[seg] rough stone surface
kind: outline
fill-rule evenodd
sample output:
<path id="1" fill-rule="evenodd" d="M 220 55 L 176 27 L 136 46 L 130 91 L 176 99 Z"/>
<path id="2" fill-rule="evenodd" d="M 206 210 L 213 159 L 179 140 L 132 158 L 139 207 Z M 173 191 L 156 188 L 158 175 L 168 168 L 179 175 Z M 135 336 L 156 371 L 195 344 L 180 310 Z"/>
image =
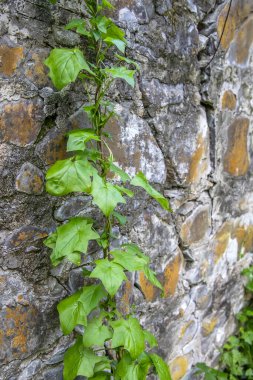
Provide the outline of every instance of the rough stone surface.
<path id="1" fill-rule="evenodd" d="M 245 302 L 241 270 L 250 265 L 253 251 L 253 150 L 252 146 L 253 96 L 252 84 L 253 72 L 253 0 L 234 0 L 225 30 L 223 30 L 229 6 L 228 1 L 202 0 L 111 0 L 115 6 L 111 16 L 125 29 L 129 44 L 127 56 L 136 60 L 141 67 L 134 90 L 119 80 L 110 93 L 119 117 L 111 121 L 107 128 L 115 140 L 109 145 L 119 165 L 132 175 L 141 169 L 153 184 L 170 199 L 173 213 L 164 212 L 141 190 L 135 198 L 119 209 L 126 214 L 129 223 L 119 232 L 119 226 L 115 227 L 114 234 L 138 244 L 151 258 L 152 265 L 165 289 L 164 299 L 160 297 L 160 291 L 149 284 L 142 273 L 133 274 L 120 290 L 119 307 L 124 314 L 130 313 L 130 304 L 134 303 L 142 324 L 158 337 L 160 355 L 171 365 L 172 380 L 195 380 L 194 365 L 198 362 L 215 363 L 222 345 L 235 328 L 235 317 Z M 61 223 L 76 215 L 93 216 L 97 228 L 102 220 L 90 198 L 81 194 L 70 195 L 65 198 L 54 198 L 44 192 L 43 180 L 46 169 L 58 159 L 66 159 L 66 132 L 91 126 L 81 106 L 88 101 L 78 83 L 69 90 L 55 91 L 47 75 L 48 70 L 43 63 L 52 46 L 74 47 L 79 45 L 80 39 L 71 31 L 64 30 L 64 25 L 84 11 L 83 2 L 76 0 L 61 0 L 55 6 L 40 0 L 5 0 L 0 3 L 0 192 L 0 295 L 0 378 L 4 380 L 62 380 L 62 364 L 64 353 L 74 337 L 64 337 L 60 330 L 56 306 L 61 299 L 83 285 L 81 270 L 67 264 L 51 269 L 49 253 L 42 240 Z M 92 254 L 100 258 L 96 244 L 90 244 L 87 263 Z M 221 46 L 211 62 L 218 40 L 222 35 Z"/>

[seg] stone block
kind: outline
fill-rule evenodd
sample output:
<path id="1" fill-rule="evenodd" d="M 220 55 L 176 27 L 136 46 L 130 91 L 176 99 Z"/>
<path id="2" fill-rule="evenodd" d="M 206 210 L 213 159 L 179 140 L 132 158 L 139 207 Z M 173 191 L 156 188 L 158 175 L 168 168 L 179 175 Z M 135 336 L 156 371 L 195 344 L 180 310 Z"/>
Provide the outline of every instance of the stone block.
<path id="1" fill-rule="evenodd" d="M 228 129 L 227 138 L 228 140 L 227 145 L 227 149 L 224 156 L 223 163 L 225 172 L 226 172 L 232 176 L 236 177 L 245 175 L 248 171 L 250 162 L 247 142 L 248 141 L 249 119 L 245 117 L 240 117 L 235 119 Z"/>
<path id="2" fill-rule="evenodd" d="M 21 100 L 17 102 L 10 102 L 6 104 L 1 107 L 0 126 L 0 134 L 2 142 L 8 142 L 21 147 L 29 146 L 35 142 L 41 129 L 44 117 L 42 106 L 42 101 L 38 98 L 30 100 Z"/>
<path id="3" fill-rule="evenodd" d="M 23 164 L 16 179 L 16 183 L 15 184 L 17 191 L 22 192 L 29 194 L 35 194 L 39 195 L 43 192 L 43 188 L 44 178 L 43 173 L 35 166 L 28 162 L 24 164 Z"/>
<path id="4" fill-rule="evenodd" d="M 187 357 L 183 356 L 180 356 L 176 358 L 171 362 L 169 363 L 171 372 L 172 380 L 179 380 L 183 379 L 183 378 L 186 373 L 188 369 L 188 361 Z"/>
<path id="5" fill-rule="evenodd" d="M 24 57 L 24 50 L 22 46 L 10 47 L 9 46 L 2 44 L 4 45 L 0 45 L 0 73 L 8 77 L 13 75 L 16 71 L 17 68 L 19 64 Z"/>
<path id="6" fill-rule="evenodd" d="M 196 243 L 200 241 L 205 237 L 208 232 L 210 225 L 210 218 L 209 207 L 203 206 L 205 207 L 199 206 L 194 212 L 191 216 L 186 219 L 181 228 L 180 236 L 184 243 L 184 244 L 189 245 Z"/>
<path id="7" fill-rule="evenodd" d="M 222 108 L 223 110 L 227 109 L 230 110 L 234 110 L 236 107 L 237 100 L 236 95 L 230 90 L 228 90 L 224 92 L 222 96 Z"/>

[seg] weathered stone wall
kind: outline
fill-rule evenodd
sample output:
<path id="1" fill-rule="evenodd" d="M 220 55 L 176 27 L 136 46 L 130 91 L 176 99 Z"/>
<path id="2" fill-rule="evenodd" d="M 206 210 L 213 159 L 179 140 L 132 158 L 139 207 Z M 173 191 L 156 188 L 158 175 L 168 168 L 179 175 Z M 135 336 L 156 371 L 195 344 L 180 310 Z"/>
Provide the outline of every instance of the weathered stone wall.
<path id="1" fill-rule="evenodd" d="M 252 133 L 253 93 L 253 0 L 233 0 L 231 11 L 218 54 L 209 66 L 205 67 L 213 55 L 227 15 L 228 2 L 220 0 L 115 0 L 116 9 L 112 17 L 126 29 L 129 42 L 128 55 L 140 63 L 141 71 L 134 91 L 120 81 L 111 93 L 121 117 L 110 124 L 109 129 L 115 139 L 112 149 L 119 164 L 132 173 L 139 169 L 170 199 L 174 213 L 167 214 L 141 192 L 125 210 L 129 216 L 129 225 L 121 232 L 121 240 L 128 236 L 153 258 L 154 267 L 165 287 L 165 299 L 160 299 L 155 288 L 148 284 L 142 276 L 130 279 L 122 291 L 120 307 L 127 312 L 130 303 L 135 302 L 142 322 L 158 336 L 160 352 L 171 366 L 173 380 L 194 379 L 193 366 L 198 361 L 215 362 L 218 350 L 235 326 L 234 316 L 244 304 L 244 293 L 240 270 L 250 264 L 250 254 L 253 250 Z M 70 31 L 64 31 L 63 25 L 83 9 L 82 0 L 61 0 L 59 5 L 53 6 L 44 0 L 1 0 L 0 5 L 0 67 L 1 79 L 0 108 L 1 199 L 0 316 L 0 378 L 4 380 L 61 380 L 63 352 L 71 341 L 71 337 L 63 337 L 59 327 L 56 305 L 59 300 L 82 285 L 81 271 L 65 264 L 52 270 L 50 266 L 49 253 L 42 244 L 43 239 L 57 224 L 75 215 L 96 214 L 89 198 L 81 195 L 58 199 L 48 196 L 44 189 L 44 175 L 46 168 L 56 160 L 65 157 L 65 132 L 88 124 L 81 108 L 85 98 L 77 85 L 72 87 L 71 96 L 67 90 L 56 92 L 48 79 L 43 61 L 53 46 L 71 47 L 80 44 L 79 38 Z M 134 283 L 139 284 L 141 291 L 134 287 Z"/>

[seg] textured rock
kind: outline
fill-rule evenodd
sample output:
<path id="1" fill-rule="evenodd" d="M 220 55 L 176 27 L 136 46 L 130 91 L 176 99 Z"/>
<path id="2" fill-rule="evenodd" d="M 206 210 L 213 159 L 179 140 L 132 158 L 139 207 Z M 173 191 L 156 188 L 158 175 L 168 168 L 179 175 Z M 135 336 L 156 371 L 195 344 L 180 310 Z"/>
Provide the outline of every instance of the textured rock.
<path id="1" fill-rule="evenodd" d="M 253 248 L 252 143 L 252 23 L 253 4 L 251 0 L 233 0 L 229 18 L 220 47 L 212 60 L 227 14 L 229 2 L 210 0 L 171 1 L 167 0 L 111 0 L 116 7 L 111 13 L 116 22 L 125 29 L 128 42 L 126 56 L 137 60 L 142 70 L 136 74 L 136 87 L 132 89 L 122 81 L 117 81 L 110 94 L 119 117 L 112 120 L 107 127 L 113 138 L 110 147 L 119 165 L 132 175 L 141 169 L 158 190 L 170 198 L 173 214 L 165 212 L 140 188 L 134 198 L 118 209 L 128 216 L 128 224 L 119 230 L 117 225 L 113 231 L 121 240 L 114 240 L 112 246 L 117 248 L 121 241 L 130 241 L 137 244 L 151 258 L 152 268 L 165 288 L 165 298 L 160 298 L 161 292 L 147 281 L 143 273 L 128 274 L 128 280 L 121 288 L 117 301 L 122 313 L 128 314 L 133 303 L 143 326 L 151 330 L 159 340 L 159 352 L 170 365 L 173 380 L 195 380 L 194 365 L 198 361 L 216 362 L 220 347 L 235 328 L 235 315 L 244 305 L 243 281 L 240 274 L 243 268 L 250 265 Z M 42 240 L 61 223 L 76 215 L 93 216 L 95 228 L 100 228 L 103 221 L 90 197 L 75 193 L 63 199 L 43 193 L 43 176 L 40 169 L 66 157 L 66 133 L 73 129 L 90 128 L 90 123 L 82 107 L 88 101 L 80 83 L 56 92 L 47 76 L 48 69 L 42 64 L 52 46 L 70 47 L 79 45 L 80 37 L 62 27 L 73 18 L 79 18 L 84 11 L 84 3 L 77 0 L 62 0 L 55 5 L 39 0 L 0 1 L 0 77 L 0 117 L 0 221 L 1 225 L 0 284 L 0 340 L 1 380 L 62 380 L 62 364 L 64 353 L 74 338 L 61 335 L 56 305 L 69 291 L 74 292 L 84 284 L 82 270 L 66 263 L 52 270 L 48 251 Z M 90 246 L 86 260 L 101 257 L 98 245 L 94 241 Z"/>
<path id="2" fill-rule="evenodd" d="M 246 174 L 249 168 L 249 155 L 248 150 L 247 141 L 249 126 L 249 119 L 240 117 L 236 119 L 231 125 L 228 130 L 228 141 L 227 150 L 224 157 L 224 170 L 233 176 L 241 176 Z"/>
<path id="3" fill-rule="evenodd" d="M 10 47 L 6 45 L 0 45 L 0 73 L 6 76 L 10 76 L 14 74 L 16 70 L 17 67 L 24 56 L 23 47 L 19 46 L 15 47 Z"/>
<path id="4" fill-rule="evenodd" d="M 185 244 L 189 244 L 196 243 L 204 238 L 210 226 L 210 219 L 209 212 L 208 208 L 204 207 L 199 207 L 193 214 L 193 215 L 188 218 L 187 219 L 182 226 L 181 231 L 181 237 Z"/>
<path id="5" fill-rule="evenodd" d="M 44 177 L 42 172 L 35 166 L 30 163 L 26 163 L 24 164 L 23 164 L 16 179 L 16 183 L 15 183 L 17 191 L 23 192 L 29 194 L 41 194 L 43 191 L 43 187 Z"/>
<path id="6" fill-rule="evenodd" d="M 228 90 L 224 92 L 222 98 L 222 109 L 226 109 L 233 110 L 236 108 L 236 95 L 230 90 Z"/>
<path id="7" fill-rule="evenodd" d="M 43 120 L 42 103 L 39 99 L 31 100 L 24 100 L 17 102 L 10 103 L 3 105 L 1 112 L 0 122 L 0 126 L 1 140 L 4 142 L 9 142 L 14 144 L 18 146 L 24 147 L 30 145 L 34 143 L 41 129 L 42 124 Z"/>

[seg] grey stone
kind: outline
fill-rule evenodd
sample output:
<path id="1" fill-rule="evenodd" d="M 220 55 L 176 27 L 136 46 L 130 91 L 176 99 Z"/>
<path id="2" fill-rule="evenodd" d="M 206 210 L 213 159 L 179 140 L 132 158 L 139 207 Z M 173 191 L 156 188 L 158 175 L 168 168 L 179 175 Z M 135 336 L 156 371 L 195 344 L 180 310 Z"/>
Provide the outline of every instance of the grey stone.
<path id="1" fill-rule="evenodd" d="M 156 79 L 152 79 L 151 81 L 143 80 L 142 83 L 142 89 L 144 98 L 147 104 L 152 104 L 160 107 L 164 107 L 168 105 L 176 104 L 180 104 L 184 99 L 184 88 L 183 84 L 179 84 L 175 86 L 173 86 L 161 83 Z"/>
<path id="2" fill-rule="evenodd" d="M 63 380 L 63 367 L 61 366 L 62 367 L 57 367 L 47 371 L 47 372 L 44 373 L 44 375 L 43 379 L 46 380 Z"/>

